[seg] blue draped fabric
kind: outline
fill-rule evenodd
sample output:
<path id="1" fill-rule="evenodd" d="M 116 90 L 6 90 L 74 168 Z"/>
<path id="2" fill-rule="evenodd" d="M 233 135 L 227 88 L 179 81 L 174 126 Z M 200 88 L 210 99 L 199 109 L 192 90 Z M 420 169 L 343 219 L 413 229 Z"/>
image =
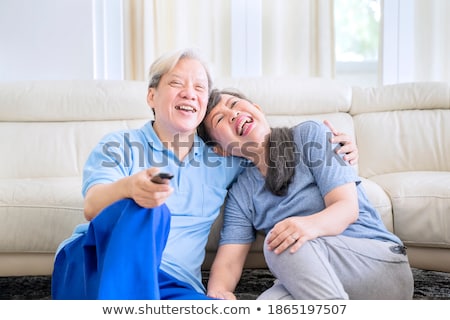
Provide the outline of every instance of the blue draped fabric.
<path id="1" fill-rule="evenodd" d="M 197 292 L 189 285 L 179 281 L 167 274 L 159 270 L 162 254 L 169 234 L 171 213 L 165 205 L 156 208 L 148 209 L 140 207 L 132 199 L 123 199 L 106 208 L 94 219 L 90 223 L 86 233 L 64 246 L 56 256 L 52 278 L 52 299 L 208 299 L 205 295 Z"/>

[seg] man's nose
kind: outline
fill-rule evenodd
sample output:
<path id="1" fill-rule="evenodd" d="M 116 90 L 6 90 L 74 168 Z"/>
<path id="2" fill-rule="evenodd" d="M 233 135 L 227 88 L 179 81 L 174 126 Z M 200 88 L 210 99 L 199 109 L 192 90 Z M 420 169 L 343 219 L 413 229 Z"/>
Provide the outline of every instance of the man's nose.
<path id="1" fill-rule="evenodd" d="M 195 92 L 195 88 L 193 86 L 189 85 L 186 85 L 181 92 L 181 96 L 186 99 L 192 100 L 195 99 L 196 95 Z"/>

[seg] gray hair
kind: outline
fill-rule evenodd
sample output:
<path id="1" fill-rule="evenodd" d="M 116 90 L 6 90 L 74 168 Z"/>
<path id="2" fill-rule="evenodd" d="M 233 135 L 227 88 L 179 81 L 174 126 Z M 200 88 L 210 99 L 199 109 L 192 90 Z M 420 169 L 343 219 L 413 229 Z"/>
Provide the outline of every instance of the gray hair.
<path id="1" fill-rule="evenodd" d="M 175 66 L 181 59 L 186 58 L 193 59 L 199 61 L 203 66 L 207 75 L 208 81 L 208 95 L 211 92 L 213 84 L 211 75 L 207 63 L 203 59 L 199 53 L 194 49 L 189 48 L 181 50 L 169 52 L 161 56 L 153 62 L 150 68 L 149 73 L 149 88 L 157 88 L 163 75 L 171 71 Z"/>

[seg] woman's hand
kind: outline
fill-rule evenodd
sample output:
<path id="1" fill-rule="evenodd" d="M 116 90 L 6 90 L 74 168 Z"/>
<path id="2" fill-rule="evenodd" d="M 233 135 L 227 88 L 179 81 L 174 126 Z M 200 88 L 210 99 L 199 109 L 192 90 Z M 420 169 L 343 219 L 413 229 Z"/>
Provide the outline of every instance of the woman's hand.
<path id="1" fill-rule="evenodd" d="M 359 156 L 358 155 L 358 149 L 356 145 L 352 139 L 349 135 L 338 131 L 334 127 L 328 120 L 324 120 L 324 124 L 330 129 L 334 137 L 331 142 L 334 143 L 341 144 L 341 146 L 336 152 L 340 154 L 344 154 L 343 159 L 353 165 L 357 164 Z"/>
<path id="2" fill-rule="evenodd" d="M 289 248 L 291 253 L 295 252 L 307 241 L 324 236 L 331 236 L 341 234 L 348 226 L 356 221 L 359 215 L 358 198 L 355 182 L 350 182 L 337 187 L 328 192 L 324 197 L 325 208 L 319 212 L 306 216 L 301 216 L 289 217 L 277 223 L 270 232 L 267 238 L 268 249 L 273 250 L 275 254 L 279 254 Z"/>
<path id="3" fill-rule="evenodd" d="M 267 243 L 269 250 L 273 250 L 275 254 L 280 254 L 290 247 L 290 252 L 293 253 L 297 251 L 306 241 L 314 239 L 318 236 L 314 231 L 315 229 L 311 216 L 305 217 L 300 217 L 296 216 L 287 218 L 277 223 L 270 232 L 269 236 L 267 238 Z"/>
<path id="4" fill-rule="evenodd" d="M 233 292 L 225 291 L 209 291 L 208 289 L 207 296 L 217 299 L 234 300 L 238 300 L 237 299 Z"/>

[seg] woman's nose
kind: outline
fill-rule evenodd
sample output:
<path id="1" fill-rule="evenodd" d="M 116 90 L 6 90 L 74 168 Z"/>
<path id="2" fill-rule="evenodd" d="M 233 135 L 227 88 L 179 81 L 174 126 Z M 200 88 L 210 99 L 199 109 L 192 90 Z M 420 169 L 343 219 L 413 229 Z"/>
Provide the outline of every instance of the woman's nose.
<path id="1" fill-rule="evenodd" d="M 231 118 L 231 122 L 234 122 L 235 120 L 239 115 L 240 114 L 239 111 L 230 111 L 234 114 L 233 115 Z"/>

